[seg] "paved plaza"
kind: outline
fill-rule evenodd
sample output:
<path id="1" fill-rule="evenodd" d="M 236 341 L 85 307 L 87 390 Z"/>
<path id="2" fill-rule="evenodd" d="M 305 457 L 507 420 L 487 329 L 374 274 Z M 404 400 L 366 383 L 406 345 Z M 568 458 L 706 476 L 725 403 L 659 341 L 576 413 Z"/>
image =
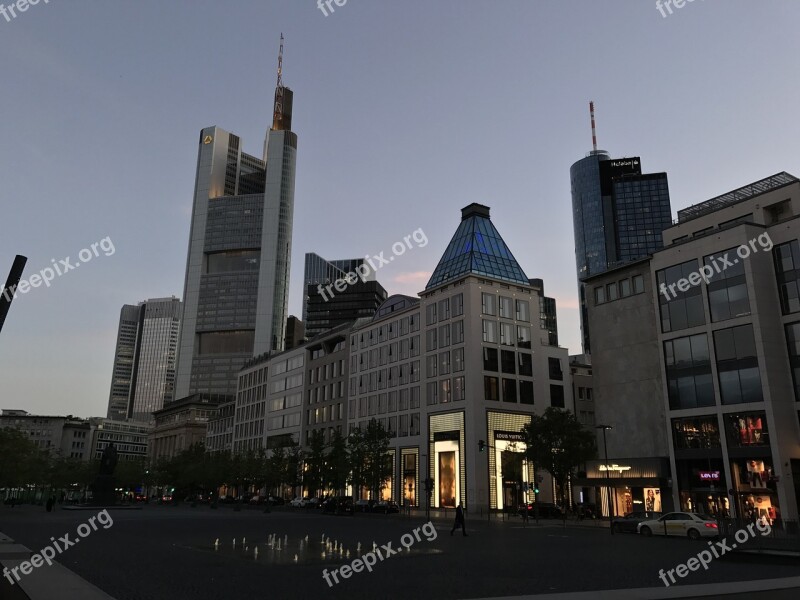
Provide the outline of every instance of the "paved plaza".
<path id="1" fill-rule="evenodd" d="M 563 527 L 560 521 L 545 521 L 525 527 L 519 519 L 486 521 L 468 517 L 468 537 L 450 535 L 451 522 L 435 518 L 436 536 L 425 534 L 423 517 L 396 515 L 331 516 L 305 510 L 277 509 L 268 514 L 248 507 L 236 512 L 229 505 L 214 511 L 207 507 L 146 506 L 140 511 L 111 511 L 114 525 L 91 532 L 57 558 L 64 566 L 118 600 L 217 600 L 221 598 L 269 597 L 290 598 L 480 598 L 630 588 L 649 588 L 664 591 L 658 570 L 675 568 L 702 550 L 708 542 L 609 534 L 608 529 L 571 525 Z M 0 508 L 0 531 L 35 552 L 67 533 L 77 539 L 76 530 L 97 511 L 46 511 L 40 507 Z M 709 570 L 689 574 L 679 585 L 718 583 L 798 576 L 798 563 L 779 559 L 726 557 L 710 563 Z M 371 550 L 374 542 L 380 550 L 390 542 L 397 553 L 377 562 L 370 572 L 353 573 L 330 587 L 323 577 L 323 568 L 330 572 L 360 556 Z M 45 576 L 46 566 L 36 570 L 29 577 Z"/>

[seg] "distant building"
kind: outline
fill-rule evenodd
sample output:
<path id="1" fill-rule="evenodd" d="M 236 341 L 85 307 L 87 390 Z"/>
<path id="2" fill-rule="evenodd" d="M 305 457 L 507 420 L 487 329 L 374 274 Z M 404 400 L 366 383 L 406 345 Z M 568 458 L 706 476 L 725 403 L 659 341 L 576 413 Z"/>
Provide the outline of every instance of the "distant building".
<path id="1" fill-rule="evenodd" d="M 361 318 L 372 318 L 378 308 L 387 298 L 387 291 L 376 281 L 366 281 L 356 280 L 353 284 L 340 285 L 342 292 L 332 287 L 330 292 L 326 290 L 320 292 L 317 285 L 308 285 L 306 299 L 306 320 L 305 324 L 306 336 L 309 340 L 328 331 Z"/>
<path id="2" fill-rule="evenodd" d="M 573 396 L 575 403 L 575 414 L 579 421 L 587 427 L 593 429 L 595 424 L 595 408 L 593 392 L 593 375 L 590 355 L 583 354 L 579 355 L 571 355 L 569 358 L 570 379 L 572 386 Z"/>
<path id="3" fill-rule="evenodd" d="M 647 256 L 662 247 L 662 231 L 671 226 L 672 220 L 667 173 L 643 174 L 640 157 L 612 159 L 608 152 L 597 149 L 595 136 L 594 150 L 571 166 L 570 173 L 577 277 L 580 296 L 583 351 L 590 355 L 591 345 L 586 313 L 586 301 L 583 280 L 613 267 Z M 592 126 L 594 138 L 594 110 L 592 104 Z"/>
<path id="4" fill-rule="evenodd" d="M 305 326 L 303 322 L 291 314 L 287 319 L 285 348 L 288 350 L 294 348 L 302 343 L 305 337 Z"/>
<path id="5" fill-rule="evenodd" d="M 131 420 L 143 422 L 153 422 L 152 412 L 159 409 L 174 398 L 176 357 L 181 311 L 181 301 L 174 297 L 145 300 L 136 306 L 126 305 L 121 310 L 107 418 L 118 421 Z"/>
<path id="6" fill-rule="evenodd" d="M 146 460 L 148 452 L 148 437 L 153 427 L 147 424 L 129 421 L 123 422 L 99 418 L 91 418 L 90 422 L 94 431 L 92 447 L 92 458 L 99 460 L 108 446 L 113 442 L 119 460 Z"/>
<path id="7" fill-rule="evenodd" d="M 234 415 L 235 415 L 235 401 L 229 401 L 219 405 L 217 414 L 209 418 L 206 435 L 205 446 L 207 451 L 211 453 L 224 452 L 230 452 L 233 447 Z"/>
<path id="8" fill-rule="evenodd" d="M 156 461 L 162 458 L 170 459 L 195 444 L 205 444 L 208 422 L 216 417 L 219 411 L 219 402 L 216 398 L 196 394 L 176 400 L 154 413 L 155 424 L 149 436 L 150 461 Z"/>
<path id="9" fill-rule="evenodd" d="M 37 447 L 48 452 L 54 456 L 86 460 L 90 459 L 93 436 L 92 429 L 87 420 L 69 416 L 48 416 L 31 414 L 23 410 L 1 410 L 0 415 L 0 428 L 8 428 L 17 429 Z"/>

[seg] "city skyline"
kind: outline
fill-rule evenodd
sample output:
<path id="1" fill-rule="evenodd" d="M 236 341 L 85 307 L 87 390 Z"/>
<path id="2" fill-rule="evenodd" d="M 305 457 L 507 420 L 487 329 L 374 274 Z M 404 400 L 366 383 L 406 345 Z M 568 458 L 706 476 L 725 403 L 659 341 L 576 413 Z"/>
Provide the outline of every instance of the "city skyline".
<path id="1" fill-rule="evenodd" d="M 0 339 L 1 408 L 24 409 L 36 414 L 105 415 L 120 305 L 132 300 L 181 294 L 191 208 L 194 144 L 198 131 L 213 124 L 255 143 L 272 117 L 273 58 L 281 30 L 287 36 L 286 68 L 297 96 L 294 129 L 302 133 L 304 155 L 299 154 L 289 314 L 302 314 L 303 255 L 364 256 L 386 251 L 407 232 L 423 227 L 431 243 L 386 266 L 380 277 L 389 294 L 422 292 L 449 240 L 454 211 L 472 202 L 496 206 L 498 228 L 515 243 L 515 254 L 527 276 L 543 279 L 559 304 L 561 343 L 574 355 L 581 351 L 569 188 L 569 166 L 592 146 L 586 102 L 596 99 L 600 145 L 616 156 L 644 156 L 648 172 L 668 172 L 673 212 L 780 171 L 796 172 L 800 136 L 791 110 L 800 93 L 786 73 L 799 43 L 786 33 L 799 8 L 788 2 L 756 7 L 733 1 L 725 8 L 699 3 L 664 20 L 652 6 L 629 2 L 603 8 L 588 2 L 565 7 L 517 5 L 458 11 L 455 5 L 349 6 L 326 19 L 313 5 L 276 8 L 243 1 L 236 12 L 212 5 L 198 14 L 158 5 L 162 18 L 157 25 L 131 8 L 44 5 L 11 22 L 0 22 L 10 105 L 15 105 L 15 118 L 4 123 L 12 143 L 0 150 L 0 170 L 10 202 L 3 207 L 11 233 L 0 237 L 0 255 L 8 268 L 15 253 L 29 256 L 24 278 L 106 236 L 113 238 L 118 252 L 16 299 Z M 207 45 L 203 24 L 213 20 L 222 32 L 241 31 L 249 52 Z M 489 120 L 489 97 L 475 92 L 488 71 L 501 86 L 502 110 Z M 610 63 L 622 56 L 643 76 L 643 86 L 626 90 Z M 185 46 L 168 53 L 166 29 L 185 33 Z M 739 57 L 737 38 L 745 35 L 763 48 Z M 210 84 L 209 68 L 234 65 L 221 81 Z M 82 36 L 109 48 L 109 56 L 95 56 Z M 685 36 L 698 37 L 699 50 L 676 45 Z M 89 28 L 93 18 L 111 23 L 105 32 Z M 648 53 L 660 48 L 672 49 L 656 63 Z M 489 34 L 501 24 L 507 31 L 502 40 Z M 50 177 L 36 176 L 43 162 L 49 163 Z M 140 53 L 132 64 L 124 58 L 134 47 Z M 732 99 L 728 90 L 735 76 L 739 93 Z M 610 51 L 589 55 L 589 51 L 606 43 Z M 419 72 L 422 56 L 435 57 Z M 412 32 L 413 43 L 394 30 Z M 242 150 L 260 155 L 255 144 Z M 63 103 L 77 107 L 66 116 Z"/>

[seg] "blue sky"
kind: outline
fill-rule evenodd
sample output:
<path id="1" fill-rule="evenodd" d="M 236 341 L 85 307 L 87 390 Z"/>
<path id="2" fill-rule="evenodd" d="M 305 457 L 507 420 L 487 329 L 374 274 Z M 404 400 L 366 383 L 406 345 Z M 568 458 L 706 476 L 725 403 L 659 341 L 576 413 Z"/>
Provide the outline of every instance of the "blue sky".
<path id="1" fill-rule="evenodd" d="M 27 277 L 110 236 L 115 248 L 15 300 L 0 339 L 0 407 L 50 414 L 105 415 L 120 306 L 159 296 L 182 295 L 199 130 L 213 124 L 242 136 L 245 151 L 259 156 L 271 115 L 279 35 L 286 35 L 284 81 L 295 93 L 293 126 L 299 137 L 290 312 L 301 315 L 303 254 L 311 250 L 331 259 L 380 253 L 421 226 L 430 240 L 382 269 L 377 277 L 390 292 L 416 293 L 422 289 L 459 222 L 461 207 L 476 201 L 492 207 L 492 219 L 529 276 L 543 278 L 547 294 L 557 297 L 561 345 L 580 352 L 568 167 L 591 149 L 587 101 L 597 102 L 599 145 L 616 156 L 641 155 L 645 171 L 668 171 L 674 211 L 782 170 L 800 174 L 799 65 L 800 2 L 739 0 L 692 2 L 664 18 L 651 0 L 484 0 L 349 0 L 326 18 L 312 0 L 154 0 L 44 0 L 8 21 L 0 16 L 0 47 L 3 100 L 0 125 L 0 274 L 4 280 L 15 253 L 28 255 Z"/>

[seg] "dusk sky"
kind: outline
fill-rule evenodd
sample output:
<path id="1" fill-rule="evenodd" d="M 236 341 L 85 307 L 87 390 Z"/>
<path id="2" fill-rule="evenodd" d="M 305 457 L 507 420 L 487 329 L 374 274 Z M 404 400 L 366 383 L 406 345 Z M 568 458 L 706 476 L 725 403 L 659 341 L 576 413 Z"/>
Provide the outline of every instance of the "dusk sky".
<path id="1" fill-rule="evenodd" d="M 23 13 L 0 18 L 3 106 L 0 122 L 0 275 L 4 281 L 16 253 L 29 256 L 25 278 L 109 238 L 114 248 L 16 299 L 0 336 L 0 407 L 53 415 L 102 416 L 106 415 L 120 307 L 150 298 L 182 295 L 200 129 L 214 124 L 241 137 L 246 152 L 260 156 L 271 117 L 280 33 L 285 34 L 284 83 L 294 91 L 293 129 L 299 135 L 289 313 L 302 315 L 303 256 L 312 251 L 332 260 L 390 252 L 392 244 L 421 227 L 430 241 L 378 271 L 377 278 L 390 293 L 416 294 L 423 289 L 460 220 L 460 209 L 474 201 L 491 207 L 493 221 L 529 277 L 544 279 L 546 294 L 557 298 L 560 344 L 580 354 L 569 167 L 591 150 L 588 102 L 596 102 L 599 145 L 614 157 L 641 156 L 645 172 L 668 172 L 673 212 L 783 170 L 800 176 L 800 36 L 800 4 L 795 0 L 691 1 L 664 18 L 653 0 L 401 0 L 349 0 L 326 17 L 313 0 L 136 0 L 43 0 Z"/>

